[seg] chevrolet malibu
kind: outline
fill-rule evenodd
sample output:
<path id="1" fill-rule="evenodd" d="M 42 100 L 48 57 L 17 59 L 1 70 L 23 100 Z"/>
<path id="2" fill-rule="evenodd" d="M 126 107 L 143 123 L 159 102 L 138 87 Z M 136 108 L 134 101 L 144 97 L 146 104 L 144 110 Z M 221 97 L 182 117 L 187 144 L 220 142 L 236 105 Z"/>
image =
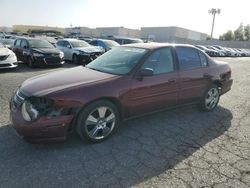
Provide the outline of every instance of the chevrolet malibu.
<path id="1" fill-rule="evenodd" d="M 220 96 L 230 90 L 232 85 L 231 70 L 228 64 L 223 62 L 217 62 L 195 47 L 187 45 L 149 43 L 147 44 L 135 44 L 116 47 L 96 59 L 85 67 L 81 66 L 65 70 L 37 76 L 26 80 L 14 93 L 10 102 L 10 113 L 13 126 L 19 134 L 25 139 L 29 141 L 62 141 L 66 139 L 67 132 L 75 130 L 81 138 L 91 142 L 100 142 L 110 137 L 119 127 L 120 121 L 143 114 L 185 104 L 198 104 L 205 111 L 213 111 L 219 102 Z"/>

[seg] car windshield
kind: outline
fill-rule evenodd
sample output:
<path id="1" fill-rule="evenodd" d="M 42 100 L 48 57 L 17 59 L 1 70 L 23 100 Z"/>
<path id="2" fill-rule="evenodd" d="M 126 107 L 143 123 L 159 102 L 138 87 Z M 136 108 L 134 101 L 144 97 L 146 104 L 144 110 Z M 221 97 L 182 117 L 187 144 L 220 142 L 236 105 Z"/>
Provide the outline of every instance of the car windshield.
<path id="1" fill-rule="evenodd" d="M 103 42 L 109 47 L 119 46 L 119 43 L 116 42 L 111 40 L 107 40 Z"/>
<path id="2" fill-rule="evenodd" d="M 54 46 L 47 41 L 45 40 L 29 40 L 29 44 L 31 48 L 54 48 Z"/>
<path id="3" fill-rule="evenodd" d="M 127 74 L 131 71 L 144 55 L 145 54 L 147 50 L 146 49 L 130 47 L 116 47 L 111 50 L 100 56 L 85 67 L 107 73 L 118 75 L 123 75 Z"/>
<path id="4" fill-rule="evenodd" d="M 87 42 L 78 40 L 74 40 L 76 41 L 70 41 L 71 45 L 75 48 L 80 47 L 86 47 L 90 46 Z"/>

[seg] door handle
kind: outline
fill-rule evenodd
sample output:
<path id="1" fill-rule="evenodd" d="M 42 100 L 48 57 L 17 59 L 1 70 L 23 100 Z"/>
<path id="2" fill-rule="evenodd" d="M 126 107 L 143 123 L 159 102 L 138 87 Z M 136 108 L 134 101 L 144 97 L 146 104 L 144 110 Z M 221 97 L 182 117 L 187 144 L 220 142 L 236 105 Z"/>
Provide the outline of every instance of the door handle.
<path id="1" fill-rule="evenodd" d="M 168 82 L 171 83 L 175 83 L 176 81 L 176 79 L 175 78 L 172 78 L 168 79 Z"/>
<path id="2" fill-rule="evenodd" d="M 202 76 L 205 78 L 210 78 L 213 77 L 209 74 L 206 73 Z"/>

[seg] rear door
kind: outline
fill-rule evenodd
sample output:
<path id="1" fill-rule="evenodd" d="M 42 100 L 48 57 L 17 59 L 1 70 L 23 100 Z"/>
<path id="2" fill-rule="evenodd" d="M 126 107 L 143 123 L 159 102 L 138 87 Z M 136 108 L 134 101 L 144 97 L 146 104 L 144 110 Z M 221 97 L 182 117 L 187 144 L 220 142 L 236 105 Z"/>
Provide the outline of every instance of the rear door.
<path id="1" fill-rule="evenodd" d="M 202 54 L 204 53 L 192 47 L 175 47 L 176 52 L 179 66 L 180 86 L 180 103 L 186 103 L 193 102 L 200 99 L 203 96 L 204 92 L 211 82 L 211 76 L 209 75 L 208 62 L 206 55 Z"/>
<path id="2" fill-rule="evenodd" d="M 169 46 L 168 48 L 162 48 L 155 51 L 150 55 L 141 68 L 149 68 L 154 70 L 154 76 L 145 77 L 141 80 L 136 79 L 132 80 L 132 86 L 129 95 L 128 105 L 130 110 L 130 115 L 137 115 L 158 110 L 175 105 L 177 104 L 179 92 L 179 85 L 178 72 L 176 71 L 176 67 L 174 61 L 172 50 Z"/>
<path id="3" fill-rule="evenodd" d="M 19 61 L 21 61 L 21 55 L 20 51 L 21 39 L 16 39 L 15 43 L 14 44 L 13 49 L 12 49 L 14 53 L 15 53 L 18 60 Z"/>
<path id="4" fill-rule="evenodd" d="M 29 47 L 28 43 L 26 39 L 22 39 L 21 44 L 19 49 L 20 51 L 20 57 L 21 61 L 26 62 L 27 58 L 27 57 L 29 54 Z"/>

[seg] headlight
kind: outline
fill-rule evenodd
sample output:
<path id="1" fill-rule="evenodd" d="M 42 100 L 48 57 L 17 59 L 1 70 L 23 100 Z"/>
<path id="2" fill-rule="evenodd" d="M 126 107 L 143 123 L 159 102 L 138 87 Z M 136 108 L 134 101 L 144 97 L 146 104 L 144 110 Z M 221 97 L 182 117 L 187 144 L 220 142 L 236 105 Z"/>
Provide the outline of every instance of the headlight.
<path id="1" fill-rule="evenodd" d="M 64 56 L 64 53 L 60 51 L 59 56 L 61 58 L 65 57 Z"/>
<path id="2" fill-rule="evenodd" d="M 38 115 L 38 112 L 31 103 L 27 100 L 22 104 L 21 112 L 23 117 L 26 121 L 31 121 L 37 119 Z"/>
<path id="3" fill-rule="evenodd" d="M 33 56 L 38 57 L 45 56 L 43 54 L 39 53 L 33 53 Z"/>
<path id="4" fill-rule="evenodd" d="M 89 53 L 79 50 L 78 49 L 79 54 L 84 55 L 88 55 Z"/>

